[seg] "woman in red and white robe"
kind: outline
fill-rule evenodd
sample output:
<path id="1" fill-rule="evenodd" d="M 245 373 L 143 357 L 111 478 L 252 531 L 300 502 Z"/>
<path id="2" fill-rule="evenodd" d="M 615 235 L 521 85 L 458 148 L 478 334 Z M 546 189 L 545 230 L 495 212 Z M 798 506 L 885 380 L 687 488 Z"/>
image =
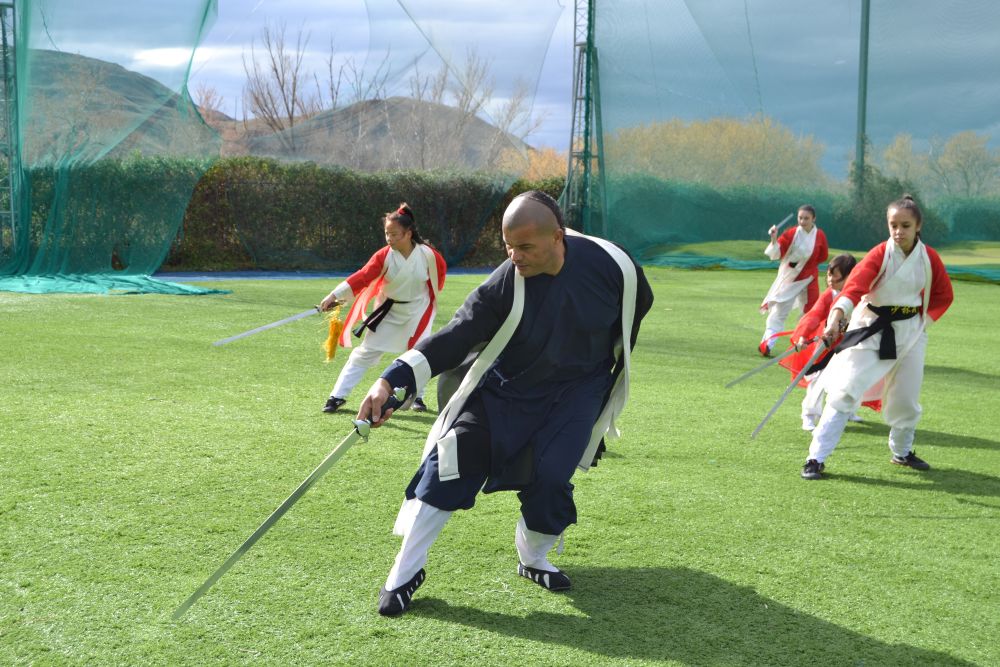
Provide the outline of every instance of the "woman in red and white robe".
<path id="1" fill-rule="evenodd" d="M 827 268 L 826 278 L 828 287 L 813 306 L 799 321 L 791 334 L 791 340 L 799 351 L 782 360 L 780 364 L 791 372 L 793 378 L 797 376 L 802 369 L 811 358 L 824 332 L 829 314 L 847 279 L 858 261 L 850 254 L 842 254 L 831 260 Z M 811 432 L 816 426 L 821 415 L 826 392 L 823 385 L 823 375 L 819 370 L 804 376 L 799 385 L 807 390 L 801 405 L 802 429 Z M 880 412 L 880 400 L 864 401 L 863 405 Z M 849 421 L 859 422 L 864 421 L 855 413 L 849 417 Z M 822 365 L 825 359 L 821 356 L 815 365 Z"/>
<path id="2" fill-rule="evenodd" d="M 826 405 L 813 435 L 802 478 L 819 479 L 825 466 L 824 462 L 838 444 L 848 418 L 880 383 L 883 418 L 890 427 L 889 446 L 892 453 L 891 463 L 920 470 L 930 469 L 913 451 L 915 429 L 922 412 L 919 399 L 923 376 L 927 328 L 944 314 L 953 301 L 953 292 L 948 274 L 938 254 L 922 242 L 919 235 L 922 219 L 921 211 L 911 197 L 905 196 L 888 207 L 887 215 L 890 238 L 870 251 L 853 271 L 828 317 L 824 338 L 830 342 L 837 337 L 845 320 L 850 322 L 843 340 L 834 348 L 835 354 L 824 372 L 823 382 L 828 394 Z"/>
<path id="3" fill-rule="evenodd" d="M 419 236 L 412 210 L 405 202 L 395 211 L 386 214 L 384 221 L 386 246 L 376 252 L 364 266 L 335 287 L 320 304 L 322 311 L 356 298 L 345 320 L 339 343 L 346 348 L 352 347 L 351 339 L 352 331 L 364 328 L 364 341 L 353 349 L 322 411 L 334 412 L 346 403 L 346 398 L 361 379 L 366 370 L 378 363 L 384 353 L 399 354 L 411 348 L 430 333 L 436 310 L 438 291 L 444 287 L 446 264 L 442 256 Z M 426 409 L 422 399 L 424 387 L 419 387 L 413 409 L 420 411 Z M 366 317 L 366 309 L 371 302 L 375 309 Z"/>
<path id="4" fill-rule="evenodd" d="M 771 241 L 764 252 L 772 260 L 781 260 L 778 273 L 760 307 L 761 314 L 767 314 L 765 330 L 757 350 L 764 356 L 769 356 L 777 334 L 783 330 L 787 318 L 793 307 L 798 306 L 802 313 L 807 313 L 819 297 L 818 276 L 818 266 L 827 260 L 829 250 L 826 235 L 815 224 L 815 209 L 807 204 L 798 209 L 797 225 L 778 236 L 776 226 L 772 226 L 769 231 Z"/>

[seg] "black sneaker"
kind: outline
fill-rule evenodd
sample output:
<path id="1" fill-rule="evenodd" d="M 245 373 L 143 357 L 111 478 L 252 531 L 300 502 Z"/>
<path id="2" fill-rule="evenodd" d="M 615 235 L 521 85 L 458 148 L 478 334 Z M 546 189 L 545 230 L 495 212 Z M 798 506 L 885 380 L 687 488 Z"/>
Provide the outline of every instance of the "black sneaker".
<path id="1" fill-rule="evenodd" d="M 893 464 L 904 466 L 923 471 L 930 469 L 930 465 L 926 462 L 916 456 L 914 451 L 910 451 L 905 458 L 893 455 L 890 461 Z"/>
<path id="2" fill-rule="evenodd" d="M 802 479 L 817 480 L 822 478 L 821 474 L 825 467 L 824 463 L 819 462 L 814 459 L 808 459 L 803 468 L 801 474 Z"/>
<path id="3" fill-rule="evenodd" d="M 378 611 L 381 616 L 397 616 L 406 611 L 410 604 L 413 594 L 420 586 L 426 577 L 425 569 L 420 569 L 410 580 L 401 586 L 389 591 L 384 588 L 380 588 Z"/>
<path id="4" fill-rule="evenodd" d="M 422 398 L 417 397 L 413 402 L 411 409 L 415 412 L 423 412 L 427 411 L 427 407 Z"/>
<path id="5" fill-rule="evenodd" d="M 552 572 L 533 568 L 526 566 L 519 562 L 517 571 L 520 576 L 527 578 L 546 589 L 553 591 L 560 591 L 569 589 L 571 585 L 570 579 L 563 572 L 559 571 Z"/>
<path id="6" fill-rule="evenodd" d="M 331 396 L 326 402 L 326 403 L 322 409 L 323 413 L 332 413 L 336 412 L 339 408 L 346 404 L 346 399 L 333 397 Z"/>

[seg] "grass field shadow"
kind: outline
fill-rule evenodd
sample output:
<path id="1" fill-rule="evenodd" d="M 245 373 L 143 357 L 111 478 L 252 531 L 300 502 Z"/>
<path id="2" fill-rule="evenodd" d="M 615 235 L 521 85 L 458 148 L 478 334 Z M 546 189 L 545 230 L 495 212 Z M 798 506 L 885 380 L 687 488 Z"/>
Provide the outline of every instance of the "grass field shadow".
<path id="1" fill-rule="evenodd" d="M 916 434 L 915 446 L 920 447 L 925 445 L 937 447 L 1000 450 L 1000 441 L 983 438 L 922 429 L 918 426 Z M 888 439 L 889 426 L 869 416 L 864 422 L 849 424 L 846 433 L 855 432 L 882 436 Z"/>
<path id="2" fill-rule="evenodd" d="M 897 489 L 909 489 L 921 491 L 943 491 L 950 494 L 992 497 L 1000 497 L 1000 478 L 959 469 L 933 468 L 929 471 L 917 472 L 906 469 L 899 469 L 899 476 L 892 479 L 841 474 L 828 471 L 825 476 L 831 481 L 836 480 L 868 485 L 884 486 Z"/>
<path id="3" fill-rule="evenodd" d="M 676 661 L 688 664 L 769 665 L 807 664 L 930 664 L 946 666 L 972 664 L 947 654 L 904 644 L 890 644 L 807 614 L 763 596 L 750 587 L 737 585 L 710 574 L 687 568 L 603 568 L 587 567 L 570 570 L 575 586 L 567 595 L 581 615 L 567 615 L 536 611 L 525 616 L 515 616 L 450 604 L 438 598 L 415 599 L 412 614 L 525 640 L 564 645 L 600 656 L 629 660 Z"/>

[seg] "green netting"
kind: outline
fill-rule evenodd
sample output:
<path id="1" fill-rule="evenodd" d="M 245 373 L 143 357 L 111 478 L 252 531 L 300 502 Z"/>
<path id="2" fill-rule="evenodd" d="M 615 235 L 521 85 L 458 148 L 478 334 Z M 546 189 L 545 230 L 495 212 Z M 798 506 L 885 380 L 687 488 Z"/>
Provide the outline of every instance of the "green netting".
<path id="1" fill-rule="evenodd" d="M 190 288 L 149 279 L 169 251 L 194 187 L 218 153 L 218 135 L 204 124 L 187 95 L 187 74 L 193 50 L 215 14 L 215 3 L 204 0 L 181 0 L 169 3 L 120 2 L 82 3 L 69 0 L 17 1 L 8 33 L 14 35 L 6 61 L 17 74 L 7 79 L 8 119 L 13 198 L 9 225 L 4 229 L 0 249 L 0 289 L 24 291 L 104 291 L 190 293 Z"/>
<path id="2" fill-rule="evenodd" d="M 238 177 L 219 182 L 227 208 L 235 213 L 222 224 L 233 230 L 253 268 L 314 270 L 354 268 L 382 243 L 381 214 L 406 201 L 415 210 L 421 234 L 435 244 L 451 265 L 469 256 L 500 201 L 527 166 L 528 145 L 521 139 L 532 123 L 533 96 L 552 33 L 564 8 L 554 1 L 517 0 L 492 6 L 479 5 L 467 12 L 417 0 L 367 1 L 368 38 L 363 59 L 347 54 L 343 37 L 313 30 L 306 35 L 293 27 L 267 22 L 271 46 L 283 38 L 290 56 L 298 52 L 295 45 L 307 37 L 319 55 L 312 61 L 304 58 L 298 74 L 310 74 L 320 85 L 315 95 L 304 94 L 302 114 L 291 115 L 259 107 L 247 130 L 238 128 L 230 151 L 267 159 L 242 163 Z M 261 33 L 244 55 L 268 80 L 267 36 Z M 303 9 L 296 16 L 321 18 L 325 10 L 319 3 L 313 10 Z M 258 70 L 250 65 L 247 79 L 254 82 Z M 287 91 L 275 90 L 274 97 L 287 97 Z M 235 211 L 258 211 L 256 218 Z M 275 234 L 278 225 L 292 234 Z"/>
<path id="3" fill-rule="evenodd" d="M 767 229 L 806 202 L 817 207 L 818 221 L 834 248 L 863 252 L 886 237 L 884 207 L 905 191 L 915 194 L 925 209 L 924 239 L 940 250 L 951 271 L 1000 280 L 1000 155 L 995 111 L 1000 100 L 1000 42 L 994 38 L 1000 25 L 1000 4 L 959 0 L 870 3 L 864 169 L 856 170 L 863 1 L 722 0 L 710 3 L 669 0 L 594 0 L 593 11 L 595 67 L 593 83 L 595 115 L 603 134 L 591 139 L 600 159 L 593 181 L 592 230 L 621 242 L 648 261 L 677 265 L 702 264 L 753 267 L 763 256 Z M 748 257 L 747 242 L 756 248 Z"/>
<path id="4" fill-rule="evenodd" d="M 149 279 L 170 253 L 182 255 L 199 267 L 330 270 L 354 268 L 382 243 L 379 217 L 405 199 L 416 210 L 422 234 L 434 241 L 452 263 L 472 253 L 485 223 L 528 163 L 528 146 L 523 140 L 534 123 L 531 103 L 555 24 L 566 8 L 555 1 L 516 0 L 464 13 L 420 0 L 356 0 L 366 13 L 368 34 L 362 46 L 354 24 L 346 31 L 327 16 L 342 15 L 347 3 L 288 8 L 277 0 L 226 4 L 209 59 L 235 60 L 243 81 L 226 105 L 212 95 L 191 95 L 188 87 L 195 50 L 221 16 L 215 0 L 80 2 L 76 0 L 21 0 L 3 10 L 6 117 L 6 189 L 0 188 L 0 204 L 8 213 L 0 219 L 0 289 L 40 291 L 176 291 L 182 288 Z M 226 41 L 252 21 L 258 31 Z"/>

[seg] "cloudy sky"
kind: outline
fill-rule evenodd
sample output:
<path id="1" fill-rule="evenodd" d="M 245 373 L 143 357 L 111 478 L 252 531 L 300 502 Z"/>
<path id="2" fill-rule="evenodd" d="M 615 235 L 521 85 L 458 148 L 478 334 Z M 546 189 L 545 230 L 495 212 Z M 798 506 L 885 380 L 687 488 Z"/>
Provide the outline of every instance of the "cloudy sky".
<path id="1" fill-rule="evenodd" d="M 479 58 L 489 61 L 498 98 L 503 98 L 518 81 L 536 90 L 533 113 L 542 124 L 527 140 L 534 145 L 566 149 L 570 134 L 573 25 L 573 0 L 512 0 L 499 3 L 489 0 L 277 0 L 218 0 L 218 16 L 196 52 L 189 85 L 193 95 L 200 84 L 215 88 L 224 99 L 224 112 L 237 118 L 242 115 L 241 91 L 245 81 L 243 58 L 250 55 L 251 41 L 259 51 L 262 29 L 284 24 L 289 41 L 301 33 L 308 36 L 305 65 L 326 83 L 330 48 L 333 43 L 338 65 L 349 61 L 358 66 L 367 61 L 369 70 L 379 67 L 388 51 L 394 63 L 410 62 L 424 55 L 423 73 L 438 68 L 441 56 L 460 64 L 468 47 L 475 49 Z M 394 70 L 396 89 L 406 88 L 406 74 Z M 429 41 L 438 52 L 426 54 Z"/>
<path id="2" fill-rule="evenodd" d="M 843 174 L 854 149 L 861 0 L 599 0 L 595 25 L 600 59 L 600 84 L 604 131 L 673 118 L 748 117 L 762 113 L 801 136 L 812 136 L 827 147 L 824 164 L 831 173 Z M 241 118 L 244 63 L 265 27 L 285 26 L 288 39 L 308 35 L 304 68 L 325 81 L 326 60 L 333 51 L 338 66 L 351 62 L 370 79 L 375 71 L 385 77 L 387 94 L 408 94 L 408 81 L 434 73 L 445 62 L 457 73 L 470 52 L 489 65 L 497 105 L 522 85 L 535 92 L 533 113 L 542 123 L 528 143 L 565 149 L 570 135 L 574 5 L 572 0 L 218 0 L 217 15 L 202 36 L 191 68 L 190 89 L 211 86 L 222 96 L 224 112 Z M 901 133 L 911 134 L 917 147 L 966 129 L 989 137 L 994 147 L 1000 137 L 1000 2 L 957 0 L 872 2 L 867 135 L 879 146 Z M 193 39 L 202 23 L 206 0 L 103 0 L 97 4 L 70 0 L 37 0 L 31 4 L 35 45 L 111 60 L 171 85 L 182 79 Z"/>

